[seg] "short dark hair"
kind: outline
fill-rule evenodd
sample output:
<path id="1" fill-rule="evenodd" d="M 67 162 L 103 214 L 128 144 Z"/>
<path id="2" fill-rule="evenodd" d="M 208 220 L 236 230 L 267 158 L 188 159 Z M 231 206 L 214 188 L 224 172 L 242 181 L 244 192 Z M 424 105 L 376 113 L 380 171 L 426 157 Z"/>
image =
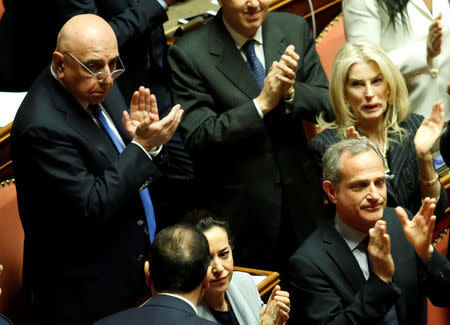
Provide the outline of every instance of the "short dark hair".
<path id="1" fill-rule="evenodd" d="M 222 219 L 212 212 L 208 210 L 204 209 L 195 209 L 186 214 L 183 219 L 183 222 L 193 226 L 198 230 L 203 233 L 209 230 L 214 227 L 218 227 L 223 229 L 226 233 L 228 237 L 230 246 L 232 247 L 232 237 L 230 229 L 228 222 Z"/>
<path id="2" fill-rule="evenodd" d="M 187 293 L 192 291 L 199 286 L 204 279 L 210 262 L 210 255 L 208 242 L 205 236 L 199 231 L 191 226 L 178 224 L 163 229 L 156 235 L 151 248 L 150 261 L 150 274 L 155 290 L 162 292 Z"/>

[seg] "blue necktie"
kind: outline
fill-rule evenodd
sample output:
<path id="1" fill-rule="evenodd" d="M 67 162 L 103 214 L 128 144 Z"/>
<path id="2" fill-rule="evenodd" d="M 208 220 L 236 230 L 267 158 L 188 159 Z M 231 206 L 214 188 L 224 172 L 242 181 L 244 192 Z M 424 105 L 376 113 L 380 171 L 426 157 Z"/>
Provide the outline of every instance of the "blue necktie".
<path id="1" fill-rule="evenodd" d="M 261 89 L 263 88 L 264 80 L 266 76 L 266 73 L 264 68 L 262 64 L 257 57 L 255 52 L 254 45 L 254 40 L 249 40 L 241 47 L 244 51 L 247 58 L 247 63 L 255 77 L 256 81 L 258 85 Z"/>
<path id="2" fill-rule="evenodd" d="M 383 318 L 383 321 L 384 325 L 399 325 L 396 312 L 395 307 L 395 303 L 386 313 Z M 370 273 L 372 270 L 372 263 L 367 249 L 369 241 L 369 236 L 367 236 L 362 243 L 364 243 L 367 259 L 369 271 Z"/>
<path id="3" fill-rule="evenodd" d="M 156 227 L 155 216 L 152 202 L 149 193 L 148 188 L 145 188 L 140 191 L 140 196 L 144 209 L 145 214 L 146 216 L 149 233 L 150 242 L 152 243 L 155 235 Z M 92 105 L 91 110 L 94 116 L 98 122 L 103 131 L 108 135 L 110 139 L 113 143 L 120 154 L 124 149 L 124 147 L 116 135 L 113 131 L 109 126 L 104 115 L 102 113 L 99 105 Z"/>

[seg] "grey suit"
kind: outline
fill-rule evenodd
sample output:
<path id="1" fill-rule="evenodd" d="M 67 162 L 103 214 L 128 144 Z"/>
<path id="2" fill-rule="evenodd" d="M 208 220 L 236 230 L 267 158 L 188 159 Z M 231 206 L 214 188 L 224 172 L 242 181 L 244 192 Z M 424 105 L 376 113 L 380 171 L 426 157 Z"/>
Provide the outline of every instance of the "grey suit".
<path id="1" fill-rule="evenodd" d="M 260 92 L 255 79 L 225 27 L 220 14 L 204 27 L 184 37 L 169 49 L 169 62 L 172 72 L 174 101 L 181 104 L 186 113 L 180 127 L 187 149 L 193 158 L 195 173 L 194 177 L 201 193 L 199 205 L 210 209 L 230 221 L 232 232 L 236 237 L 236 264 L 265 268 L 273 268 L 279 252 L 276 247 L 284 240 L 290 244 L 284 245 L 287 258 L 304 238 L 315 229 L 318 223 L 317 213 L 320 208 L 320 190 L 317 178 L 310 171 L 312 166 L 302 126 L 302 119 L 314 120 L 320 111 L 330 111 L 327 95 L 328 83 L 315 50 L 313 38 L 305 20 L 297 16 L 284 13 L 269 13 L 262 26 L 263 44 L 267 71 L 273 61 L 279 60 L 288 44 L 294 44 L 301 58 L 296 76 L 294 101 L 290 106 L 283 102 L 261 120 L 252 101 Z M 254 234 L 250 236 L 246 233 L 251 228 Z"/>
<path id="2" fill-rule="evenodd" d="M 259 325 L 259 314 L 263 304 L 254 281 L 249 273 L 234 271 L 232 279 L 226 292 L 226 296 L 240 325 Z M 197 315 L 208 320 L 218 323 L 204 301 L 197 306 Z"/>

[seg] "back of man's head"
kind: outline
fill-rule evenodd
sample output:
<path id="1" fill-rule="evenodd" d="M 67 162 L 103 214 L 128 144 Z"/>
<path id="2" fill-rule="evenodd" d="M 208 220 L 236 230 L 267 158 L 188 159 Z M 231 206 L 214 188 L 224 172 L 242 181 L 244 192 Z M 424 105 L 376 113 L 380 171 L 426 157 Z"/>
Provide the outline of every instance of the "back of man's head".
<path id="1" fill-rule="evenodd" d="M 152 245 L 150 260 L 150 275 L 156 292 L 188 293 L 197 288 L 204 281 L 210 262 L 210 255 L 208 242 L 205 236 L 193 227 L 188 225 L 175 225 L 161 230 L 156 236 Z"/>

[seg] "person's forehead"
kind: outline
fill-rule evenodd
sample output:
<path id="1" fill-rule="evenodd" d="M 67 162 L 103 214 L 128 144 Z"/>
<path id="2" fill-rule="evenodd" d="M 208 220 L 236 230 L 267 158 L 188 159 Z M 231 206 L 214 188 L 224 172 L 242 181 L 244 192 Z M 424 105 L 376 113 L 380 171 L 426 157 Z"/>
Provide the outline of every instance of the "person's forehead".
<path id="1" fill-rule="evenodd" d="M 341 169 L 341 182 L 349 181 L 354 181 L 368 179 L 373 179 L 380 178 L 384 177 L 384 167 L 381 159 L 374 150 L 371 149 L 357 154 L 352 154 L 348 152 L 344 152 L 341 157 L 340 165 Z"/>

